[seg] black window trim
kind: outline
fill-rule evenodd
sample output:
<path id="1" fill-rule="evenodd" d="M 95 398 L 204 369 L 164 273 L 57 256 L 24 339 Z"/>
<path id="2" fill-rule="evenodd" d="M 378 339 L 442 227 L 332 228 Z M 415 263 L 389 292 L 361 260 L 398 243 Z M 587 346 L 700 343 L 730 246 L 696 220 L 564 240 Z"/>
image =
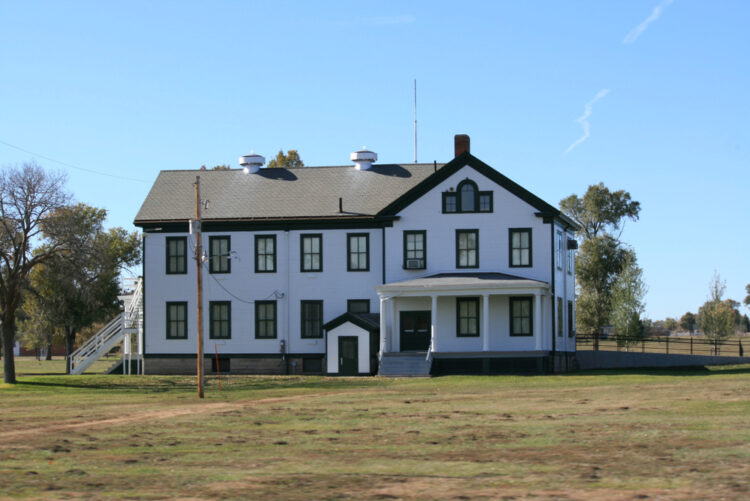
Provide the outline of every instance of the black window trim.
<path id="1" fill-rule="evenodd" d="M 166 257 L 165 270 L 167 275 L 176 275 L 187 274 L 187 237 L 181 236 L 174 236 L 172 237 L 166 237 L 166 251 L 165 253 Z M 184 261 L 183 266 L 183 271 L 170 271 L 170 242 L 181 242 L 183 247 L 184 252 L 183 257 Z"/>
<path id="2" fill-rule="evenodd" d="M 254 338 L 263 340 L 272 339 L 278 339 L 278 308 L 276 300 L 257 300 L 253 302 L 255 306 L 254 311 Z M 260 306 L 264 306 L 265 305 L 274 305 L 273 311 L 274 315 L 273 322 L 273 336 L 258 336 L 260 319 L 258 314 Z"/>
<path id="3" fill-rule="evenodd" d="M 301 327 L 300 335 L 302 339 L 319 339 L 323 338 L 323 304 L 323 300 L 300 300 L 300 329 Z M 307 319 L 305 317 L 305 305 L 314 305 L 319 306 L 319 319 L 320 323 L 318 327 L 319 329 L 319 335 L 315 336 L 306 335 L 305 330 L 305 323 Z"/>
<path id="4" fill-rule="evenodd" d="M 231 321 L 232 314 L 231 301 L 209 301 L 209 339 L 231 339 L 232 322 Z M 228 328 L 228 335 L 225 337 L 218 337 L 214 335 L 214 306 L 220 306 L 224 305 L 228 306 L 227 310 L 228 316 L 227 320 Z"/>
<path id="5" fill-rule="evenodd" d="M 481 315 L 479 303 L 479 297 L 456 297 L 456 337 L 479 337 L 481 329 L 480 325 Z M 470 302 L 476 304 L 476 333 L 464 334 L 461 333 L 460 324 L 461 317 L 460 316 L 460 305 L 464 302 L 468 303 Z"/>
<path id="6" fill-rule="evenodd" d="M 315 272 L 323 272 L 323 233 L 306 233 L 304 234 L 300 234 L 300 272 L 306 273 Z M 317 238 L 319 242 L 319 268 L 305 269 L 304 264 L 304 259 L 305 255 L 304 248 L 304 241 L 308 238 Z"/>
<path id="7" fill-rule="evenodd" d="M 534 333 L 534 306 L 533 297 L 527 296 L 511 296 L 509 299 L 509 335 L 512 337 L 533 337 Z M 514 333 L 513 324 L 513 303 L 521 301 L 528 302 L 529 306 L 529 334 L 524 334 Z"/>
<path id="8" fill-rule="evenodd" d="M 459 183 L 454 191 L 447 191 L 442 193 L 442 213 L 447 214 L 486 213 L 490 213 L 494 212 L 494 192 L 490 190 L 480 191 L 476 182 L 468 178 L 466 178 Z M 474 208 L 472 210 L 463 211 L 461 205 L 461 190 L 465 184 L 469 184 L 473 186 L 475 193 Z M 479 200 L 483 196 L 489 196 L 489 210 L 480 210 L 481 205 Z M 451 197 L 455 198 L 455 211 L 446 211 L 447 199 Z"/>
<path id="9" fill-rule="evenodd" d="M 479 229 L 456 229 L 455 232 L 456 268 L 459 269 L 472 269 L 479 268 L 480 259 L 479 250 Z M 462 233 L 474 233 L 476 237 L 475 239 L 476 245 L 475 251 L 476 255 L 476 264 L 473 266 L 460 266 L 459 253 L 459 242 L 460 240 L 459 235 Z"/>
<path id="10" fill-rule="evenodd" d="M 231 236 L 227 235 L 217 235 L 215 236 L 209 236 L 209 273 L 214 274 L 231 274 Z M 216 240 L 227 240 L 227 256 L 218 256 L 221 257 L 226 257 L 227 268 L 226 271 L 216 270 L 214 268 L 213 243 Z"/>
<path id="11" fill-rule="evenodd" d="M 354 272 L 366 272 L 370 271 L 370 233 L 364 232 L 366 233 L 347 233 L 347 253 L 346 257 L 347 265 L 347 271 Z M 365 249 L 366 264 L 365 268 L 361 269 L 360 268 L 354 269 L 351 268 L 351 237 L 362 237 L 364 235 L 365 239 L 366 251 Z"/>
<path id="12" fill-rule="evenodd" d="M 494 212 L 494 199 L 492 191 L 479 191 L 477 199 L 477 212 L 482 213 L 490 213 Z M 488 196 L 489 198 L 489 210 L 481 210 L 481 197 Z"/>
<path id="13" fill-rule="evenodd" d="M 188 301 L 166 301 L 166 340 L 182 340 L 188 338 Z M 170 306 L 180 306 L 184 307 L 185 318 L 184 325 L 184 335 L 180 336 L 170 336 L 170 322 L 173 321 L 170 317 Z"/>
<path id="14" fill-rule="evenodd" d="M 363 313 L 370 313 L 371 311 L 371 303 L 370 299 L 347 299 L 347 312 L 352 313 L 356 313 L 351 311 L 351 305 L 357 303 L 366 303 L 367 305 L 367 311 Z"/>
<path id="15" fill-rule="evenodd" d="M 276 234 L 254 234 L 254 269 L 255 273 L 277 273 L 277 260 L 278 248 L 277 243 Z M 258 241 L 261 239 L 269 239 L 269 238 L 273 240 L 273 270 L 260 270 L 258 266 Z"/>
<path id="16" fill-rule="evenodd" d="M 531 227 L 524 228 L 509 228 L 508 238 L 509 238 L 508 248 L 509 250 L 509 268 L 528 268 L 533 267 L 533 243 L 532 236 L 533 232 Z M 528 233 L 529 249 L 529 264 L 527 265 L 520 264 L 514 265 L 513 262 L 513 237 L 514 233 L 524 233 L 524 232 Z"/>
<path id="17" fill-rule="evenodd" d="M 457 194 L 454 192 L 442 192 L 442 212 L 446 214 L 454 214 L 459 212 L 457 204 L 458 200 Z M 452 211 L 447 211 L 447 199 L 452 197 L 455 201 L 456 205 L 455 204 L 456 210 Z"/>
<path id="18" fill-rule="evenodd" d="M 568 319 L 567 323 L 568 327 L 568 337 L 575 337 L 574 311 L 574 304 L 572 300 L 567 300 L 567 309 Z"/>
<path id="19" fill-rule="evenodd" d="M 403 264 L 402 262 L 403 269 L 413 270 L 420 269 L 426 269 L 427 255 L 427 247 L 426 230 L 404 230 L 403 233 Z M 422 259 L 423 263 L 421 267 L 415 268 L 407 268 L 407 235 L 422 235 L 423 242 L 423 257 Z"/>
<path id="20" fill-rule="evenodd" d="M 556 244 L 555 246 L 556 250 L 556 254 L 555 258 L 557 271 L 558 270 L 562 271 L 564 266 L 563 261 L 564 257 L 563 256 L 564 249 L 563 251 L 564 234 L 563 231 L 559 230 L 556 233 Z"/>

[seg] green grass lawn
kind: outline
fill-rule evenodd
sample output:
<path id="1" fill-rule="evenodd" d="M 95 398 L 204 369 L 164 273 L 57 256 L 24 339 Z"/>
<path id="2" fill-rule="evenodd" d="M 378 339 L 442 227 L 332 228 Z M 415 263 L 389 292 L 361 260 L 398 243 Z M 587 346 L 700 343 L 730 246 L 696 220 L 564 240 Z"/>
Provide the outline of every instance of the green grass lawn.
<path id="1" fill-rule="evenodd" d="M 53 360 L 38 360 L 32 356 L 25 356 L 21 357 L 15 357 L 16 376 L 33 375 L 42 375 L 65 374 L 66 363 L 64 357 L 60 356 L 53 357 Z M 118 355 L 109 357 L 105 356 L 93 363 L 85 372 L 85 374 L 103 374 L 122 356 Z M 2 363 L 0 363 L 0 378 L 4 373 Z"/>
<path id="2" fill-rule="evenodd" d="M 193 378 L 149 376 L 22 376 L 17 386 L 0 386 L 0 497 L 22 498 L 245 499 L 742 499 L 750 499 L 750 365 L 691 372 L 595 372 L 553 376 L 446 377 L 426 379 L 410 379 L 234 376 L 222 379 L 223 391 L 219 391 L 216 378 L 209 378 L 204 402 L 196 398 Z"/>

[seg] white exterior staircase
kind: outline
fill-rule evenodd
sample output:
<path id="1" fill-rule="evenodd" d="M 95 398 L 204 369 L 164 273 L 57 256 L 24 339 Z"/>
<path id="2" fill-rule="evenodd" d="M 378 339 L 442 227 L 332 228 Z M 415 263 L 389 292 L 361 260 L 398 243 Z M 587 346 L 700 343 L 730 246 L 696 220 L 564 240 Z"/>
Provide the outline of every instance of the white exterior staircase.
<path id="1" fill-rule="evenodd" d="M 123 356 L 122 360 L 123 374 L 131 374 L 132 359 L 137 361 L 137 372 L 142 374 L 142 349 L 143 332 L 141 319 L 143 313 L 142 290 L 142 280 L 140 277 L 135 279 L 128 279 L 124 281 L 133 287 L 133 293 L 120 297 L 124 302 L 124 311 L 114 318 L 79 348 L 71 354 L 71 374 L 76 375 L 81 374 L 97 360 L 107 353 L 119 343 L 123 341 Z M 134 357 L 131 338 L 133 334 L 137 334 L 137 352 Z"/>

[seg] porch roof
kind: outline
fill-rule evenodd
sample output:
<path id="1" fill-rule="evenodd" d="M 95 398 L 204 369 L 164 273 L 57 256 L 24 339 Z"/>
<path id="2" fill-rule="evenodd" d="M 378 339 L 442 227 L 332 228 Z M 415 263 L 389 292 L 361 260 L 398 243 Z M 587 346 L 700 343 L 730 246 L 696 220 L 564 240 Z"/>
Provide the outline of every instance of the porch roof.
<path id="1" fill-rule="evenodd" d="M 464 291 L 497 290 L 509 291 L 523 289 L 548 289 L 549 285 L 545 282 L 497 272 L 465 272 L 463 273 L 442 273 L 420 278 L 397 282 L 387 283 L 374 288 L 380 293 L 411 292 L 450 291 Z"/>

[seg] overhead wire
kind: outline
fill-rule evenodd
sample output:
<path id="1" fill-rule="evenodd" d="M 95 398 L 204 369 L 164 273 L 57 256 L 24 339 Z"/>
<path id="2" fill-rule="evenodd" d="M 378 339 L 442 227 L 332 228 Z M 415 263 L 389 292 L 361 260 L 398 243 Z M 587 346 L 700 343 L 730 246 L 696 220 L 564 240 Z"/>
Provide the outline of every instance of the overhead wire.
<path id="1" fill-rule="evenodd" d="M 129 181 L 145 183 L 150 183 L 148 181 L 141 179 L 118 175 L 99 171 L 92 169 L 81 167 L 46 156 L 18 146 L 12 144 L 2 140 L 0 140 L 0 144 L 2 144 L 9 147 L 61 165 L 77 170 L 103 176 Z"/>

